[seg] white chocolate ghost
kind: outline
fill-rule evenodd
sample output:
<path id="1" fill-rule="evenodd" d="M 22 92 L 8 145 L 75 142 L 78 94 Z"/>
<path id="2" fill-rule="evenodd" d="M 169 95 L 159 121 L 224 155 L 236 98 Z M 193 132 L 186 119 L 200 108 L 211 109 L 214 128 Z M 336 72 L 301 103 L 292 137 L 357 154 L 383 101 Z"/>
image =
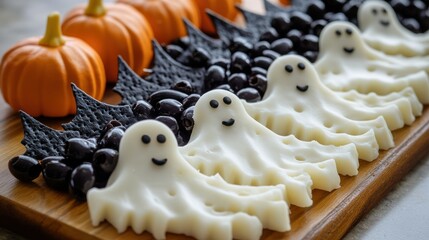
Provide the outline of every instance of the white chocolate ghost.
<path id="1" fill-rule="evenodd" d="M 154 120 L 146 120 L 135 124 L 126 130 L 120 144 L 118 164 L 104 189 L 93 188 L 88 192 L 87 197 L 90 214 L 93 225 L 97 225 L 104 220 L 108 221 L 120 232 L 124 232 L 129 225 L 138 234 L 148 230 L 156 239 L 164 239 L 166 232 L 188 235 L 200 239 L 258 239 L 262 233 L 262 227 L 277 231 L 286 231 L 290 229 L 288 204 L 284 200 L 284 186 L 268 186 L 262 187 L 240 186 L 228 184 L 218 175 L 209 177 L 200 173 L 185 161 L 179 152 L 176 139 L 170 129 L 163 124 Z"/>
<path id="2" fill-rule="evenodd" d="M 387 54 L 392 55 L 396 55 L 398 54 L 410 57 L 411 56 L 422 56 L 429 55 L 429 34 L 417 34 L 413 33 L 401 25 L 397 18 L 396 14 L 391 6 L 386 1 L 366 1 L 359 7 L 358 16 L 359 26 L 363 33 L 363 37 L 370 46 Z"/>
<path id="3" fill-rule="evenodd" d="M 194 114 L 195 123 L 189 143 L 180 149 L 187 161 L 201 172 L 208 175 L 220 174 L 227 181 L 235 184 L 250 185 L 268 185 L 285 184 L 288 200 L 292 204 L 303 207 L 311 205 L 311 194 L 310 189 L 312 180 L 314 188 L 330 191 L 340 186 L 340 179 L 338 175 L 337 166 L 344 175 L 356 175 L 359 164 L 355 146 L 351 144 L 340 147 L 322 145 L 315 142 L 304 142 L 297 139 L 293 136 L 279 136 L 259 123 L 248 115 L 238 97 L 231 93 L 223 90 L 214 90 L 204 94 L 196 104 Z M 311 176 L 311 180 L 307 177 L 307 173 Z"/>
<path id="4" fill-rule="evenodd" d="M 335 94 L 346 100 L 357 103 L 365 105 L 367 107 L 374 108 L 377 112 L 377 108 L 386 108 L 386 110 L 392 105 L 396 106 L 400 110 L 399 114 L 401 115 L 403 120 L 405 124 L 410 125 L 415 121 L 415 116 L 422 116 L 423 106 L 419 101 L 415 93 L 411 87 L 407 87 L 399 92 L 393 92 L 386 95 L 379 95 L 372 92 L 365 94 L 360 93 L 355 90 L 350 90 L 345 92 L 341 92 L 335 91 Z M 390 129 L 393 130 L 390 126 L 393 124 L 389 124 L 388 117 L 383 115 L 387 121 Z"/>
<path id="5" fill-rule="evenodd" d="M 294 135 L 299 139 L 307 141 L 315 140 L 322 144 L 339 146 L 351 143 L 355 144 L 360 158 L 369 161 L 374 160 L 378 155 L 379 148 L 388 149 L 394 146 L 393 138 L 384 118 L 366 109 L 356 108 L 357 104 L 352 104 L 348 101 L 338 96 L 321 82 L 315 69 L 309 61 L 302 57 L 294 55 L 287 55 L 277 58 L 271 65 L 267 73 L 268 84 L 266 93 L 260 102 L 252 103 L 244 103 L 246 110 L 253 118 L 280 135 Z"/>
<path id="6" fill-rule="evenodd" d="M 351 23 L 339 21 L 330 23 L 322 30 L 319 41 L 320 47 L 319 57 L 315 64 L 315 66 L 323 83 L 331 89 L 335 91 L 347 91 L 353 89 L 361 93 L 368 93 L 373 92 L 381 95 L 385 95 L 395 92 L 400 92 L 407 87 L 411 87 L 414 91 L 421 103 L 429 103 L 429 79 L 424 67 L 418 66 L 418 60 L 414 59 L 410 65 L 401 64 L 400 60 L 392 57 L 388 57 L 372 49 L 364 42 L 358 28 Z"/>

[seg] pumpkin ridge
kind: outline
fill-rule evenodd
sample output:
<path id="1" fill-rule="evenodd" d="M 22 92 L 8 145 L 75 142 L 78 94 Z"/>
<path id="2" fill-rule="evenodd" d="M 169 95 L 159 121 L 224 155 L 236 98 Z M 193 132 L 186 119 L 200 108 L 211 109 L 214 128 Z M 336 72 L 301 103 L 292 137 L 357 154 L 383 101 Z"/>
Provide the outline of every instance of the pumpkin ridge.
<path id="1" fill-rule="evenodd" d="M 19 68 L 15 68 L 17 73 L 15 76 L 16 81 L 14 84 L 18 87 L 14 88 L 7 88 L 8 92 L 8 97 L 10 101 L 11 106 L 15 106 L 13 107 L 16 108 L 23 105 L 24 104 L 22 100 L 24 99 L 20 98 L 16 98 L 13 96 L 19 96 L 21 95 L 20 91 L 22 88 L 21 86 L 26 84 L 26 78 L 24 77 L 26 72 L 27 72 L 29 68 L 33 58 L 38 58 L 40 53 L 41 55 L 44 51 L 44 49 L 35 47 L 36 48 L 33 48 L 30 55 L 23 60 L 24 65 Z M 22 54 L 26 55 L 29 54 L 25 51 L 24 50 L 23 52 L 21 48 Z M 39 98 L 34 100 L 35 101 L 39 102 Z M 39 89 L 32 89 L 35 91 L 39 91 Z M 40 102 L 35 105 L 40 106 Z M 40 113 L 40 109 L 38 109 L 37 112 Z M 14 73 L 13 71 L 11 74 Z M 36 43 L 37 45 L 37 40 Z M 11 90 L 13 89 L 14 91 Z"/>
<path id="2" fill-rule="evenodd" d="M 181 23 L 178 26 L 170 30 L 174 30 L 174 34 L 169 33 L 171 34 L 169 35 L 178 36 L 185 36 L 186 34 L 186 30 L 184 26 L 183 19 L 179 16 L 187 16 L 186 11 L 184 11 L 185 15 L 179 14 L 181 15 L 175 14 L 174 10 L 167 7 L 165 9 L 168 13 L 169 15 L 174 17 L 173 20 L 173 22 Z M 182 11 L 183 10 L 179 8 L 178 11 Z M 189 19 L 190 21 L 192 20 L 190 19 Z"/>
<path id="3" fill-rule="evenodd" d="M 134 1 L 130 0 L 117 0 L 117 2 L 127 4 L 132 6 L 136 9 L 147 19 L 153 30 L 155 39 L 162 44 L 166 44 L 180 37 L 186 36 L 186 32 L 182 22 L 182 18 L 186 18 L 194 24 L 199 27 L 200 23 L 199 11 L 195 4 L 192 0 L 155 0 L 157 1 L 143 0 Z"/>
<path id="4" fill-rule="evenodd" d="M 96 84 L 95 86 L 99 86 L 99 88 L 94 88 L 99 91 L 93 96 L 98 100 L 101 100 L 104 95 L 105 90 L 106 86 L 106 80 L 104 66 L 101 58 L 93 49 L 89 47 L 84 50 L 89 52 L 88 55 L 95 55 L 98 57 L 90 58 L 89 60 L 91 64 L 92 68 L 91 68 L 94 72 L 95 76 L 94 77 Z"/>
<path id="5" fill-rule="evenodd" d="M 121 6 L 119 8 L 115 8 L 109 11 L 109 16 L 119 22 L 127 29 L 133 43 L 131 46 L 134 46 L 133 53 L 138 53 L 134 55 L 135 66 L 135 70 L 138 74 L 142 74 L 142 69 L 149 66 L 152 58 L 153 52 L 151 48 L 144 46 L 150 46 L 152 42 L 150 42 L 153 37 L 153 32 L 146 18 L 142 15 L 134 8 L 125 4 L 118 4 Z M 131 9 L 128 15 L 123 16 L 123 12 L 121 10 L 125 11 Z"/>
<path id="6" fill-rule="evenodd" d="M 103 63 L 104 64 L 106 79 L 107 82 L 111 80 L 109 74 L 109 72 L 110 66 L 108 65 L 109 59 L 112 59 L 111 48 L 105 49 L 106 48 L 102 48 L 100 55 Z M 103 35 L 103 39 L 106 39 L 107 36 L 109 36 L 109 33 L 106 21 L 101 21 L 101 23 L 102 27 L 101 27 Z"/>
<path id="7" fill-rule="evenodd" d="M 106 31 L 106 26 L 103 20 L 95 21 L 88 21 L 88 18 L 95 18 L 93 17 L 84 15 L 80 15 L 73 18 L 73 21 L 68 21 L 64 22 L 62 27 L 64 32 L 68 32 L 71 36 L 75 36 L 79 31 L 92 33 L 88 37 L 88 35 L 80 40 L 84 42 L 96 51 L 97 53 L 103 60 L 108 59 L 105 55 L 104 49 L 101 45 L 97 44 L 96 37 L 92 37 L 95 35 L 101 36 L 100 38 L 106 39 L 107 34 Z M 91 28 L 92 29 L 97 29 L 97 31 L 90 32 Z"/>
<path id="8" fill-rule="evenodd" d="M 66 93 L 71 93 L 71 88 L 68 84 L 72 82 L 84 89 L 88 89 L 89 81 L 82 81 L 79 76 L 78 71 L 73 65 L 69 58 L 69 53 L 73 54 L 74 62 L 85 63 L 85 69 L 90 69 L 87 62 L 80 52 L 80 51 L 73 47 L 72 48 L 73 42 L 72 40 L 70 43 L 59 51 L 67 75 L 73 75 L 77 78 L 68 77 L 63 84 L 64 87 L 67 87 Z M 68 111 L 71 112 L 75 111 L 73 104 L 70 103 L 71 96 L 67 96 L 65 105 L 68 106 Z M 95 94 L 92 88 L 91 91 L 87 90 L 89 94 Z M 79 56 L 79 58 L 75 56 Z"/>
<path id="9" fill-rule="evenodd" d="M 122 11 L 119 11 L 119 9 L 112 9 L 109 13 L 109 17 L 110 17 L 121 23 L 121 24 L 125 26 L 129 29 L 133 29 L 134 32 L 138 32 L 134 28 L 139 21 L 144 21 L 146 26 L 148 24 L 146 19 L 145 19 L 143 15 L 142 15 L 133 8 L 127 5 L 121 4 L 125 6 L 120 6 L 123 7 L 127 7 L 123 10 L 125 11 L 125 9 L 133 9 L 134 12 L 135 10 L 135 14 L 133 13 L 128 13 L 128 14 L 124 16 Z"/>
<path id="10" fill-rule="evenodd" d="M 40 63 L 39 59 L 43 59 L 44 65 L 49 66 L 52 70 L 55 66 L 50 64 L 51 62 L 51 56 L 49 50 L 53 49 L 43 47 L 38 49 L 37 53 L 33 54 L 32 58 L 28 58 L 27 64 L 22 68 L 22 74 L 20 74 L 20 80 L 16 89 L 18 90 L 18 94 L 25 96 L 32 101 L 24 100 L 24 98 L 19 98 L 18 105 L 20 107 L 23 109 L 29 109 L 27 112 L 33 115 L 40 116 L 43 111 L 43 107 L 44 101 L 42 98 L 42 96 L 46 95 L 44 91 L 46 85 L 45 81 L 35 83 L 32 78 L 40 79 L 40 76 L 47 76 L 47 68 L 40 68 L 37 73 L 33 74 L 32 73 L 31 69 L 37 68 Z M 34 59 L 38 59 L 38 61 L 31 60 Z M 51 86 L 47 85 L 51 88 Z"/>
<path id="11" fill-rule="evenodd" d="M 134 54 L 131 48 L 131 44 L 129 35 L 127 31 L 126 32 L 126 27 L 109 17 L 105 19 L 104 24 L 110 26 L 110 27 L 105 29 L 108 34 L 108 36 L 113 36 L 119 40 L 114 42 L 122 43 L 119 47 L 121 48 L 115 48 L 119 51 L 113 51 L 112 47 L 108 50 L 110 57 L 109 59 L 116 59 L 118 55 L 120 55 L 127 60 L 128 63 L 131 67 L 133 70 L 136 66 L 135 65 Z M 114 65 L 109 67 L 114 70 L 112 70 L 114 73 L 114 75 L 117 74 L 117 65 L 112 63 Z M 122 34 L 110 34 L 109 32 L 113 33 L 118 32 L 119 30 Z M 116 29 L 113 29 L 112 25 L 115 26 Z"/>
<path id="12" fill-rule="evenodd" d="M 61 52 L 71 44 L 66 42 L 65 44 L 59 47 L 59 51 L 54 51 L 55 59 L 49 59 L 54 63 L 58 64 L 58 68 L 51 68 L 56 69 L 61 73 L 59 78 L 54 80 L 49 83 L 43 80 L 41 89 L 47 89 L 52 88 L 52 83 L 55 82 L 61 81 L 59 85 L 60 88 L 56 88 L 51 92 L 56 93 L 60 92 L 59 96 L 62 96 L 57 100 L 63 102 L 62 106 L 65 106 L 64 109 L 59 109 L 65 114 L 69 112 L 72 108 L 73 104 L 70 104 L 70 99 L 71 97 L 69 92 L 71 92 L 67 87 L 69 81 L 73 81 L 73 79 L 69 79 L 68 76 L 67 66 L 66 66 Z M 41 104 L 41 112 L 48 113 L 51 111 L 58 112 L 58 109 L 53 110 L 51 105 L 50 107 L 46 104 Z M 41 96 L 42 102 L 47 102 L 52 101 L 49 93 L 44 92 Z M 66 38 L 64 40 L 70 41 L 70 39 Z M 60 114 L 63 115 L 63 113 Z"/>
<path id="13" fill-rule="evenodd" d="M 84 44 L 87 45 L 85 48 L 78 48 L 75 51 L 79 52 L 80 55 L 87 65 L 91 71 L 90 74 L 93 77 L 90 79 L 95 79 L 97 83 L 95 85 L 90 82 L 86 81 L 88 79 L 79 79 L 80 81 L 88 83 L 92 90 L 92 95 L 87 86 L 84 88 L 81 86 L 83 85 L 75 84 L 92 96 L 98 100 L 100 100 L 104 94 L 105 87 L 106 83 L 103 77 L 104 73 L 104 68 L 101 69 L 96 66 L 103 66 L 102 61 L 98 54 L 88 45 L 85 42 Z M 88 56 L 95 56 L 97 57 L 88 58 Z M 70 89 L 70 93 L 72 93 L 71 88 Z M 99 85 L 99 88 L 95 87 Z M 97 62 L 94 61 L 99 61 Z M 73 102 L 74 104 L 74 99 Z"/>
<path id="14" fill-rule="evenodd" d="M 201 20 L 198 7 L 194 1 L 195 0 L 189 0 L 190 4 L 185 6 L 185 14 L 186 18 L 199 28 L 200 28 L 201 24 Z M 195 13 L 197 14 L 192 14 Z"/>
<path id="15" fill-rule="evenodd" d="M 162 1 L 158 4 L 162 6 L 153 6 L 151 5 L 147 7 L 148 19 L 148 20 L 154 31 L 156 37 L 160 39 L 157 41 L 159 41 L 163 43 L 166 43 L 168 38 L 170 38 L 171 34 L 170 32 L 167 33 L 161 30 L 166 26 L 159 25 L 158 21 L 153 20 L 156 19 L 161 18 L 165 18 L 169 13 L 165 7 L 164 7 Z M 151 13 L 156 13 L 158 8 L 160 12 L 159 16 L 153 14 Z M 153 7 L 156 10 L 152 10 Z"/>
<path id="16" fill-rule="evenodd" d="M 199 15 L 199 11 L 194 0 L 188 0 L 189 4 L 185 4 L 183 9 L 182 9 L 184 12 L 184 16 L 186 16 L 186 20 L 187 19 L 192 22 L 195 26 L 200 27 L 200 22 L 201 20 Z M 196 14 L 192 14 L 193 12 L 198 13 Z M 180 2 L 175 2 L 178 3 Z"/>
<path id="17" fill-rule="evenodd" d="M 145 28 L 144 31 L 145 31 L 145 35 L 144 38 L 146 38 L 145 41 L 147 40 L 149 46 L 148 51 L 144 50 L 144 52 L 148 55 L 144 62 L 144 68 L 148 68 L 150 67 L 154 56 L 152 44 L 152 39 L 154 39 L 154 35 L 152 29 L 150 28 Z M 150 26 L 146 19 L 145 21 L 147 25 Z M 146 46 L 146 43 L 145 44 Z"/>
<path id="18" fill-rule="evenodd" d="M 11 102 L 10 96 L 15 96 L 13 95 L 17 93 L 10 93 L 11 91 L 12 90 L 6 87 L 8 83 L 5 79 L 12 79 L 6 76 L 12 75 L 10 76 L 18 76 L 22 69 L 14 68 L 9 66 L 10 64 L 14 64 L 16 65 L 21 62 L 25 63 L 26 62 L 26 58 L 24 57 L 20 57 L 21 54 L 27 54 L 23 51 L 20 49 L 25 47 L 29 49 L 29 46 L 25 45 L 17 47 L 15 46 L 14 45 L 13 49 L 8 50 L 3 57 L 1 61 L 0 70 L 0 89 L 2 89 L 3 93 L 3 97 L 6 101 L 7 102 Z M 5 71 L 5 69 L 10 69 L 15 70 L 11 72 L 9 71 Z M 19 59 L 19 62 L 15 61 L 14 62 L 15 58 Z M 18 72 L 17 75 L 13 73 Z"/>
<path id="19" fill-rule="evenodd" d="M 130 42 L 131 36 L 128 30 L 128 29 L 133 29 L 128 27 L 127 28 L 127 24 L 125 24 L 121 21 L 119 21 L 114 17 L 112 15 L 108 15 L 107 17 L 106 15 L 106 24 L 108 21 L 108 23 L 116 26 L 118 28 L 114 31 L 121 31 L 121 34 L 118 35 L 122 38 L 124 38 L 119 42 L 123 42 L 125 41 L 128 43 L 122 45 L 127 46 L 128 50 L 127 52 L 129 53 L 133 53 L 132 45 L 133 47 L 134 45 L 131 40 Z M 131 68 L 135 68 L 136 67 L 134 63 L 134 54 L 129 54 L 129 56 L 123 56 L 122 54 L 122 57 L 127 59 L 127 63 L 129 60 Z M 113 31 L 112 28 L 108 28 L 105 30 L 109 31 Z M 115 59 L 119 56 L 115 56 L 114 60 Z M 119 34 L 114 34 L 117 35 Z"/>
<path id="20" fill-rule="evenodd" d="M 0 59 L 3 61 L 3 59 L 7 59 L 9 55 L 9 53 L 11 53 L 15 51 L 20 48 L 30 46 L 39 46 L 37 43 L 37 41 L 41 38 L 39 37 L 31 37 L 31 38 L 21 41 L 15 44 L 2 55 L 4 56 Z"/>

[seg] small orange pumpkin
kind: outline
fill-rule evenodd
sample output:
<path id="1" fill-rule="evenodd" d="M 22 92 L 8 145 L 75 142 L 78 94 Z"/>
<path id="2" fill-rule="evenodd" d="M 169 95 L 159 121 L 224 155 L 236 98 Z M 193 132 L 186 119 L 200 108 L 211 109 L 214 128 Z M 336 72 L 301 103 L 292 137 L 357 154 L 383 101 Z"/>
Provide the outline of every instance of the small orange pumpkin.
<path id="1" fill-rule="evenodd" d="M 237 11 L 235 7 L 237 0 L 194 0 L 199 9 L 200 13 L 201 25 L 201 30 L 207 33 L 211 34 L 215 33 L 215 29 L 212 22 L 206 13 L 205 9 L 209 9 L 218 14 L 226 18 L 227 19 L 232 20 L 236 17 Z"/>
<path id="2" fill-rule="evenodd" d="M 235 0 L 234 2 L 236 3 L 233 5 L 238 6 L 236 5 L 240 6 L 242 4 L 242 0 Z M 235 20 L 236 16 L 240 13 L 239 12 L 235 7 L 236 12 L 235 10 L 234 18 Z"/>
<path id="3" fill-rule="evenodd" d="M 182 20 L 183 18 L 187 19 L 197 27 L 200 27 L 199 11 L 193 0 L 117 0 L 117 2 L 129 4 L 135 8 L 146 17 L 153 29 L 156 40 L 162 44 L 169 43 L 176 39 L 187 35 L 186 28 Z"/>
<path id="4" fill-rule="evenodd" d="M 284 5 L 289 6 L 290 4 L 290 0 L 279 0 L 280 3 Z"/>
<path id="5" fill-rule="evenodd" d="M 143 69 L 149 67 L 152 59 L 153 53 L 151 42 L 153 35 L 152 29 L 146 19 L 135 9 L 125 4 L 103 4 L 103 0 L 89 0 L 88 5 L 82 5 L 78 6 L 69 12 L 62 25 L 62 30 L 64 34 L 82 39 L 97 51 L 103 61 L 106 73 L 107 82 L 116 82 L 118 69 L 117 56 L 120 55 L 139 76 L 143 73 Z"/>
<path id="6" fill-rule="evenodd" d="M 103 64 L 98 54 L 86 43 L 76 38 L 62 36 L 60 25 L 60 13 L 54 13 L 48 16 L 46 31 L 44 37 L 35 37 L 24 40 L 16 44 L 4 54 L 0 66 L 0 86 L 6 102 L 15 110 L 23 110 L 33 116 L 61 117 L 76 113 L 76 107 L 71 88 L 71 81 L 94 98 L 101 99 L 104 93 L 106 83 Z"/>

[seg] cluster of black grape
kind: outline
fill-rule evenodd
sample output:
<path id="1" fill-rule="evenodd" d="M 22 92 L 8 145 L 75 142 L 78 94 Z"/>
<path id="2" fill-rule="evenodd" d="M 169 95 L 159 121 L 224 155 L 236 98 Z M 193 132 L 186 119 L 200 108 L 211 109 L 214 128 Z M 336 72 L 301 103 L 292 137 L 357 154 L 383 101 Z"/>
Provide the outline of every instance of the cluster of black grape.
<path id="1" fill-rule="evenodd" d="M 132 105 L 132 109 L 134 114 L 138 120 L 153 119 L 160 121 L 169 127 L 176 136 L 179 146 L 183 146 L 188 142 L 192 129 L 194 126 L 194 122 L 193 118 L 195 105 L 201 95 L 195 92 L 191 83 L 185 80 L 181 80 L 169 89 L 160 90 L 151 94 L 148 101 L 140 100 Z"/>
<path id="2" fill-rule="evenodd" d="M 164 123 L 170 128 L 175 135 L 180 146 L 185 145 L 188 141 L 194 125 L 194 122 L 192 117 L 194 112 L 194 107 L 200 96 L 195 90 L 190 82 L 185 80 L 177 81 L 170 89 L 165 89 L 157 91 L 150 95 L 148 101 L 140 100 L 132 105 L 132 109 L 134 114 L 138 120 L 150 119 L 154 119 Z"/>
<path id="3" fill-rule="evenodd" d="M 8 166 L 11 173 L 18 179 L 26 182 L 34 180 L 42 173 L 44 179 L 47 185 L 55 190 L 64 191 L 69 191 L 76 199 L 85 201 L 87 191 L 93 187 L 105 187 L 108 179 L 110 175 L 116 166 L 118 159 L 119 144 L 126 128 L 118 122 L 114 120 L 108 123 L 102 131 L 102 135 L 98 138 L 71 138 L 66 142 L 64 156 L 48 156 L 40 160 L 37 160 L 31 157 L 23 155 L 15 157 L 9 161 Z"/>
<path id="4" fill-rule="evenodd" d="M 429 5 L 428 1 L 416 0 L 386 0 L 393 8 L 397 14 L 399 20 L 402 24 L 404 26 L 411 31 L 415 33 L 423 33 L 429 30 Z"/>

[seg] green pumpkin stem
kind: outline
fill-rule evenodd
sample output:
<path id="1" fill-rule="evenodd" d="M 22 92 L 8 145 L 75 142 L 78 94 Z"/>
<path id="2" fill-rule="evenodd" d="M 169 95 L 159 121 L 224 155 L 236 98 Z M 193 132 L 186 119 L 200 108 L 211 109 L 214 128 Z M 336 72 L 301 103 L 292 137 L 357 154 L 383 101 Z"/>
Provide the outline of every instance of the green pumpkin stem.
<path id="1" fill-rule="evenodd" d="M 89 16 L 98 17 L 102 16 L 106 14 L 106 10 L 103 4 L 103 0 L 89 0 L 88 5 L 85 10 L 85 15 Z"/>
<path id="2" fill-rule="evenodd" d="M 45 33 L 43 37 L 39 42 L 39 45 L 41 45 L 49 47 L 57 47 L 61 46 L 65 44 L 65 40 L 62 37 L 60 21 L 60 14 L 57 12 L 53 12 L 53 13 L 49 15 L 47 19 L 47 23 Z"/>

